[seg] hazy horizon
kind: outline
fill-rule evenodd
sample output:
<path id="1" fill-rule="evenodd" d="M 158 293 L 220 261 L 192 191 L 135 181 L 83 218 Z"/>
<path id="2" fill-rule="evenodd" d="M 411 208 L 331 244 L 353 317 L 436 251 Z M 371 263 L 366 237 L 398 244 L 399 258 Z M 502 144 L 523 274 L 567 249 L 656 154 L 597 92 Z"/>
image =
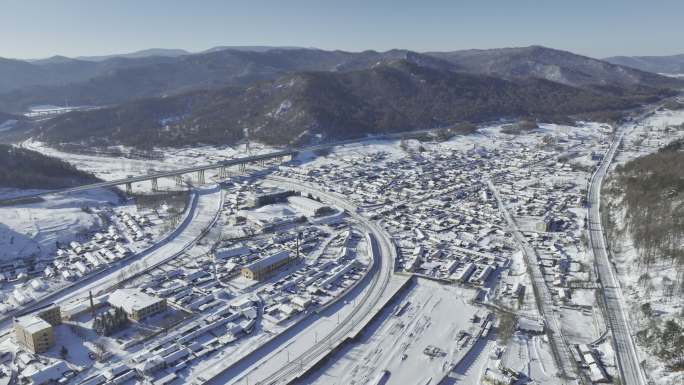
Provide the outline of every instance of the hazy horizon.
<path id="1" fill-rule="evenodd" d="M 598 3 L 582 0 L 566 4 L 537 4 L 533 1 L 493 1 L 457 4 L 449 1 L 431 1 L 427 3 L 382 0 L 369 4 L 356 0 L 343 3 L 305 0 L 294 5 L 273 1 L 266 1 L 248 5 L 242 2 L 204 1 L 201 6 L 184 2 L 152 0 L 141 3 L 129 0 L 107 3 L 74 0 L 47 2 L 11 0 L 2 5 L 5 17 L 0 24 L 0 34 L 13 38 L 0 40 L 0 57 L 23 59 L 39 59 L 60 55 L 71 57 L 121 54 L 153 48 L 180 49 L 196 52 L 219 46 L 292 46 L 330 50 L 360 51 L 369 50 L 384 51 L 395 48 L 419 51 L 444 51 L 541 45 L 597 58 L 613 56 L 658 56 L 684 53 L 684 43 L 677 37 L 684 35 L 684 25 L 677 20 L 684 11 L 684 2 L 666 0 L 655 6 L 643 2 L 610 0 Z"/>

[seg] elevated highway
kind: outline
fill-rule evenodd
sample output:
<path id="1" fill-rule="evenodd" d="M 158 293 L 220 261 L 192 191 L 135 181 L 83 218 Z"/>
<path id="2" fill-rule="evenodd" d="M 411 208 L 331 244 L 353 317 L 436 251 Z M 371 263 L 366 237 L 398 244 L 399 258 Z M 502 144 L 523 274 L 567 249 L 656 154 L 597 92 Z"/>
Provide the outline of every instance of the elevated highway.
<path id="1" fill-rule="evenodd" d="M 293 158 L 300 152 L 325 150 L 344 145 L 358 143 L 369 139 L 392 140 L 414 138 L 436 130 L 431 128 L 430 130 L 410 131 L 384 135 L 373 138 L 352 139 L 298 148 L 285 149 L 262 154 L 247 156 L 203 165 L 181 168 L 175 170 L 158 172 L 114 180 L 81 185 L 67 188 L 41 191 L 33 194 L 28 194 L 12 198 L 0 199 L 0 205 L 7 205 L 20 203 L 45 196 L 76 193 L 95 189 L 125 186 L 127 194 L 132 192 L 132 184 L 149 181 L 153 184 L 151 189 L 156 190 L 157 180 L 164 178 L 175 178 L 177 185 L 182 185 L 182 175 L 195 174 L 199 185 L 205 183 L 204 172 L 212 170 L 219 170 L 219 177 L 228 177 L 228 168 L 238 166 L 243 172 L 248 164 L 259 163 L 275 160 L 283 160 L 288 157 Z"/>

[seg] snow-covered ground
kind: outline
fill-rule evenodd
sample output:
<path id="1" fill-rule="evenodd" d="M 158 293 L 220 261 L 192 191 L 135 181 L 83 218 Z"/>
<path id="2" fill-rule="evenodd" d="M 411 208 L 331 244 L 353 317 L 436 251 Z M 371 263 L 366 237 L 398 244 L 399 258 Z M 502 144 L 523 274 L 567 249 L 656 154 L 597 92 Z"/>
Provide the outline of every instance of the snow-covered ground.
<path id="1" fill-rule="evenodd" d="M 397 307 L 391 307 L 384 311 L 381 324 L 372 325 L 364 334 L 361 341 L 335 355 L 331 362 L 312 376 L 307 383 L 316 384 L 366 384 L 386 370 L 390 373 L 387 384 L 411 384 L 437 382 L 448 374 L 448 370 L 456 363 L 461 355 L 461 346 L 468 337 L 460 333 L 470 331 L 474 325 L 471 319 L 476 313 L 487 313 L 468 302 L 474 295 L 474 290 L 444 285 L 432 281 L 419 279 L 408 295 L 400 300 L 399 307 L 406 306 L 401 315 L 395 315 Z M 429 346 L 438 348 L 439 352 L 432 358 L 423 352 Z"/>
<path id="2" fill-rule="evenodd" d="M 625 209 L 619 200 L 615 201 L 611 200 L 617 209 L 611 213 L 616 225 L 618 237 L 611 240 L 613 257 L 622 289 L 625 294 L 629 318 L 634 333 L 653 326 L 640 308 L 643 303 L 651 303 L 654 316 L 659 322 L 673 318 L 681 320 L 681 316 L 684 305 L 684 298 L 680 295 L 666 295 L 665 286 L 677 281 L 676 271 L 668 260 L 656 263 L 647 271 L 643 264 L 638 263 L 639 256 L 625 227 Z M 684 123 L 684 110 L 673 111 L 661 110 L 646 119 L 625 135 L 624 148 L 616 154 L 613 168 L 641 156 L 653 153 L 663 146 L 679 137 L 684 137 L 684 131 L 669 130 L 665 132 L 668 127 L 678 126 Z M 649 351 L 637 343 L 639 355 L 646 363 L 646 374 L 657 384 L 680 384 L 684 382 L 684 373 L 680 372 L 674 373 L 664 368 L 663 364 Z M 648 280 L 639 280 L 647 273 Z"/>
<path id="3" fill-rule="evenodd" d="M 78 154 L 61 151 L 48 146 L 44 143 L 32 140 L 20 143 L 22 147 L 59 158 L 82 170 L 94 173 L 98 177 L 107 181 L 143 175 L 153 172 L 166 171 L 218 162 L 244 156 L 271 152 L 275 149 L 265 146 L 252 144 L 248 151 L 244 146 L 236 147 L 225 146 L 219 147 L 208 146 L 176 149 L 156 149 L 164 154 L 164 159 L 139 159 L 123 157 L 113 157 L 83 154 Z M 174 181 L 170 179 L 166 183 L 170 184 Z M 164 181 L 160 180 L 160 188 Z M 128 149 L 118 148 L 124 150 Z"/>
<path id="4" fill-rule="evenodd" d="M 109 206 L 117 203 L 119 198 L 111 192 L 106 190 L 91 190 L 91 191 L 65 196 L 49 196 L 42 202 L 9 206 L 0 206 L 0 261 L 4 261 L 32 256 L 43 256 L 55 251 L 57 242 L 67 243 L 73 240 L 77 240 L 102 225 L 101 220 L 96 214 L 85 212 L 82 208 Z M 15 192 L 20 193 L 16 191 L 5 191 L 4 196 L 11 195 Z"/>
<path id="5" fill-rule="evenodd" d="M 16 125 L 18 122 L 18 121 L 14 119 L 10 119 L 3 122 L 0 122 L 0 132 L 8 131 L 16 127 Z"/>
<path id="6" fill-rule="evenodd" d="M 677 78 L 684 78 L 684 74 L 680 73 L 660 73 L 660 75 Z"/>
<path id="7" fill-rule="evenodd" d="M 337 353 L 332 360 L 306 381 L 313 384 L 362 384 L 375 379 L 385 370 L 389 372 L 388 383 L 434 383 L 448 374 L 452 383 L 478 384 L 486 371 L 497 366 L 490 353 L 495 346 L 492 336 L 476 343 L 461 360 L 468 339 L 480 325 L 470 320 L 474 314 L 485 315 L 487 310 L 471 302 L 477 290 L 420 279 L 399 303 L 406 304 L 405 311 L 396 317 L 391 306 L 357 342 Z M 502 149 L 507 156 L 513 147 L 535 155 L 545 153 L 541 145 L 550 140 L 556 144 L 579 143 L 584 155 L 573 159 L 571 163 L 579 167 L 592 167 L 596 163 L 584 152 L 601 148 L 601 142 L 610 129 L 598 123 L 583 123 L 573 127 L 546 123 L 531 132 L 513 136 L 502 132 L 502 124 L 483 128 L 474 135 L 456 136 L 444 143 L 369 139 L 360 143 L 336 147 L 323 157 L 304 152 L 298 156 L 302 174 L 324 166 L 343 168 L 371 163 L 377 165 L 411 156 L 424 147 L 428 150 L 463 152 L 480 149 Z M 20 255 L 34 250 L 43 251 L 58 239 L 60 229 L 65 230 L 65 240 L 98 226 L 97 218 L 90 218 L 81 208 L 81 203 L 91 199 L 95 203 L 109 201 L 95 192 L 71 197 L 53 198 L 29 208 L 0 207 L 1 218 L 14 218 L 7 227 L 24 236 L 17 241 L 0 225 L 0 246 L 10 244 Z M 164 149 L 164 159 L 130 159 L 66 153 L 52 149 L 39 142 L 27 141 L 23 146 L 64 160 L 105 180 L 110 180 L 220 161 L 248 154 L 244 147 L 204 147 L 172 150 Z M 287 363 L 290 358 L 299 356 L 336 327 L 338 317 L 343 319 L 355 305 L 351 302 L 338 304 L 337 311 L 314 317 L 305 325 L 290 331 L 278 339 L 279 344 L 248 362 L 221 374 L 215 382 L 253 383 L 266 377 Z M 223 203 L 220 190 L 209 187 L 202 192 L 195 217 L 179 235 L 128 267 L 116 267 L 131 272 L 168 259 L 184 251 L 183 258 L 196 259 L 210 251 L 207 244 L 187 248 L 204 229 L 212 224 Z M 556 383 L 556 370 L 548 342 L 542 337 L 517 333 L 513 337 L 503 358 L 505 366 L 518 370 L 540 383 Z M 589 343 L 599 337 L 606 328 L 588 308 L 595 307 L 593 291 L 589 289 L 576 289 L 571 302 L 585 309 L 569 308 L 558 309 L 564 335 L 570 343 Z M 193 366 L 182 380 L 207 379 L 222 372 L 224 368 L 272 337 L 273 330 L 262 330 Z M 493 286 L 491 296 L 511 296 L 510 289 L 520 283 L 527 287 L 519 304 L 512 300 L 510 307 L 520 314 L 538 316 L 531 284 L 521 252 L 513 252 L 509 265 L 502 269 L 501 284 Z M 57 299 L 68 307 L 84 301 L 87 290 L 99 291 L 112 285 L 117 278 L 117 271 Z M 585 267 L 592 262 L 578 242 L 567 241 L 566 250 L 575 265 L 570 268 L 570 276 L 588 279 Z M 543 183 L 577 181 L 575 189 L 586 188 L 585 171 L 570 171 L 563 169 L 562 173 L 544 176 Z M 684 122 L 684 115 L 665 111 L 649 119 L 651 125 L 670 124 L 665 122 Z M 294 213 L 287 205 L 273 205 L 256 211 L 267 218 Z M 528 223 L 521 219 L 526 231 L 533 232 L 538 219 L 530 215 Z M 250 153 L 271 152 L 272 148 L 251 146 Z M 584 210 L 578 208 L 574 211 L 577 225 L 584 219 Z M 175 180 L 158 181 L 161 188 L 173 186 Z M 651 147 L 656 149 L 663 138 L 653 138 Z M 148 183 L 135 185 L 134 190 L 150 188 Z M 120 351 L 117 360 L 130 358 L 126 352 Z M 564 241 L 562 234 L 551 240 Z"/>

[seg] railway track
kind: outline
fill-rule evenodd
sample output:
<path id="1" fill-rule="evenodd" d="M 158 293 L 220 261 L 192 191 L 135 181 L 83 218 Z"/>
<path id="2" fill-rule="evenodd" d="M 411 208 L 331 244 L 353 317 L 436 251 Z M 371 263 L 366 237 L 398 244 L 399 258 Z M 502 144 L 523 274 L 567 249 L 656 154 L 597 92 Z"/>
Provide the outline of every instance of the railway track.
<path id="1" fill-rule="evenodd" d="M 256 383 L 264 385 L 271 385 L 288 383 L 297 378 L 307 366 L 318 361 L 320 357 L 346 339 L 358 324 L 363 321 L 381 300 L 391 278 L 392 262 L 395 254 L 395 250 L 389 237 L 377 224 L 356 213 L 356 208 L 336 196 L 284 178 L 271 178 L 277 181 L 296 184 L 299 188 L 318 195 L 346 209 L 352 217 L 361 223 L 367 232 L 373 258 L 373 265 L 371 272 L 374 276 L 364 296 L 355 308 L 342 320 L 338 326 L 315 344 L 286 365 Z"/>

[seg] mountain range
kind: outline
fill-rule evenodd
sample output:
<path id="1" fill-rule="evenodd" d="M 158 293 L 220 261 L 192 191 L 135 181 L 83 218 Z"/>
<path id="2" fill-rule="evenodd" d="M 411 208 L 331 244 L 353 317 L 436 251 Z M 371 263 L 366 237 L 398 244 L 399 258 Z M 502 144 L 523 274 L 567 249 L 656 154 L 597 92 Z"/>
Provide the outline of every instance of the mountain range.
<path id="1" fill-rule="evenodd" d="M 340 72 L 311 71 L 284 75 L 275 80 L 244 88 L 232 87 L 209 91 L 197 91 L 164 98 L 151 98 L 93 111 L 69 113 L 48 121 L 41 129 L 39 139 L 52 143 L 75 142 L 89 146 L 103 146 L 121 144 L 142 147 L 234 143 L 246 138 L 274 145 L 292 145 L 320 140 L 339 139 L 425 128 L 446 127 L 457 122 L 490 120 L 502 117 L 531 116 L 549 117 L 636 107 L 642 100 L 619 97 L 536 78 L 508 80 L 485 75 L 454 72 L 447 69 L 421 65 L 405 59 L 399 59 L 365 69 Z"/>
<path id="2" fill-rule="evenodd" d="M 405 50 L 349 52 L 301 48 L 242 47 L 218 48 L 195 54 L 171 52 L 164 57 L 154 50 L 125 57 L 119 56 L 96 61 L 62 58 L 33 63 L 0 59 L 0 111 L 19 112 L 38 104 L 61 104 L 99 106 L 103 108 L 85 112 L 72 112 L 44 122 L 37 130 L 37 135 L 51 143 L 66 142 L 93 145 L 127 144 L 136 146 L 179 145 L 195 143 L 233 143 L 246 137 L 274 144 L 287 144 L 421 128 L 443 127 L 462 121 L 479 121 L 505 116 L 544 116 L 619 111 L 667 96 L 684 87 L 684 81 L 563 51 L 537 46 L 532 47 L 421 53 Z"/>
<path id="3" fill-rule="evenodd" d="M 619 65 L 656 73 L 679 75 L 684 74 L 684 54 L 679 55 L 663 56 L 617 56 L 604 59 L 605 61 Z"/>
<path id="4" fill-rule="evenodd" d="M 366 68 L 392 60 L 405 59 L 425 66 L 507 78 L 540 78 L 578 87 L 668 87 L 677 84 L 672 79 L 562 51 L 536 46 L 520 48 L 424 53 L 403 50 L 351 52 L 296 48 L 279 48 L 257 47 L 218 49 L 193 55 L 169 56 L 115 57 L 96 62 L 76 59 L 54 58 L 46 62 L 32 63 L 7 59 L 0 60 L 0 111 L 19 113 L 31 106 L 44 104 L 63 105 L 106 105 L 117 104 L 137 98 L 170 95 L 201 88 L 208 89 L 229 86 L 248 86 L 264 80 L 273 80 L 284 74 L 305 71 L 346 71 Z"/>

